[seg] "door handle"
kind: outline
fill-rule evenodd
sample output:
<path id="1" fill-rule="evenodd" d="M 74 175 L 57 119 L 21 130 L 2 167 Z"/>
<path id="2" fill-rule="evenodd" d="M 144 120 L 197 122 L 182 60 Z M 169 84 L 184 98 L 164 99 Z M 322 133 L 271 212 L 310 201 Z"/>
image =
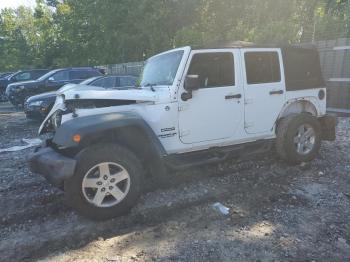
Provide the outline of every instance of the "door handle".
<path id="1" fill-rule="evenodd" d="M 231 99 L 238 99 L 242 98 L 242 95 L 241 94 L 238 94 L 234 95 L 229 95 L 225 96 L 225 98 L 226 100 Z"/>
<path id="2" fill-rule="evenodd" d="M 268 94 L 273 95 L 280 95 L 284 94 L 284 91 L 282 90 L 276 90 L 278 91 L 274 90 L 276 91 L 270 91 L 270 93 Z"/>

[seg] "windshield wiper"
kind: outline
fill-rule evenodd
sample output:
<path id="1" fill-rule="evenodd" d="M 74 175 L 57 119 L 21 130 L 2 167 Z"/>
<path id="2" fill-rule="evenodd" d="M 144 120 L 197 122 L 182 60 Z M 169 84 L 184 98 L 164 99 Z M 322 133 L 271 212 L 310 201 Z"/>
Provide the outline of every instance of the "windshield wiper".
<path id="1" fill-rule="evenodd" d="M 157 91 L 154 89 L 154 86 L 158 85 L 156 84 L 148 83 L 143 86 L 145 87 L 150 87 L 150 88 L 153 92 Z"/>

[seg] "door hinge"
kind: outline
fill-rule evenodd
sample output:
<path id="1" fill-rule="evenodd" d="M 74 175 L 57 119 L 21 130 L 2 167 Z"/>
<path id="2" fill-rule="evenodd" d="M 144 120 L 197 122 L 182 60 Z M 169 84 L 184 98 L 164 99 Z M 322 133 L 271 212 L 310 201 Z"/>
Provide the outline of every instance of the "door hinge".
<path id="1" fill-rule="evenodd" d="M 180 137 L 182 137 L 186 136 L 190 134 L 190 131 L 188 130 L 181 130 L 180 133 Z"/>

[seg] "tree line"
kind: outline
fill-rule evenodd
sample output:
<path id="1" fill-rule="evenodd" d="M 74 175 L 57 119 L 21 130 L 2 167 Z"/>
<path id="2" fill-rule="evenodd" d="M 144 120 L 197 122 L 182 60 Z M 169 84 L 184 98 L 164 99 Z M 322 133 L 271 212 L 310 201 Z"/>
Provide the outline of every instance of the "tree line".
<path id="1" fill-rule="evenodd" d="M 111 64 L 132 61 L 141 61 L 158 52 L 185 45 L 205 46 L 215 43 L 226 43 L 238 40 L 259 43 L 294 43 L 333 39 L 339 37 L 350 37 L 350 0 L 183 0 L 45 0 L 37 0 L 34 9 L 21 6 L 15 9 L 4 8 L 0 13 L 0 71 L 15 70 L 22 68 L 46 68 Z"/>

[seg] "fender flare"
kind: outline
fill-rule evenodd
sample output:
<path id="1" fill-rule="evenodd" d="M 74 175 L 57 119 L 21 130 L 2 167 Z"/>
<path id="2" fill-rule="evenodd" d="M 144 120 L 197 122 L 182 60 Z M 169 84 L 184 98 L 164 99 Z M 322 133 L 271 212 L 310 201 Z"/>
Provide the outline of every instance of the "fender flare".
<path id="1" fill-rule="evenodd" d="M 301 98 L 288 100 L 284 105 L 277 119 L 277 121 L 282 118 L 294 113 L 308 112 L 316 116 L 320 115 L 321 110 L 320 109 L 316 99 L 315 99 L 311 97 L 309 98 Z"/>
<path id="2" fill-rule="evenodd" d="M 137 114 L 133 112 L 120 112 L 116 113 L 110 113 L 79 117 L 65 122 L 57 129 L 52 142 L 62 148 L 70 148 L 77 147 L 81 144 L 73 141 L 73 136 L 77 134 L 81 135 L 81 143 L 85 140 L 100 136 L 101 134 L 114 133 L 118 133 L 118 130 L 124 130 L 128 128 L 132 128 L 141 132 L 146 138 L 151 146 L 152 151 L 158 155 L 161 158 L 166 155 L 166 151 L 156 135 L 149 125 Z"/>

